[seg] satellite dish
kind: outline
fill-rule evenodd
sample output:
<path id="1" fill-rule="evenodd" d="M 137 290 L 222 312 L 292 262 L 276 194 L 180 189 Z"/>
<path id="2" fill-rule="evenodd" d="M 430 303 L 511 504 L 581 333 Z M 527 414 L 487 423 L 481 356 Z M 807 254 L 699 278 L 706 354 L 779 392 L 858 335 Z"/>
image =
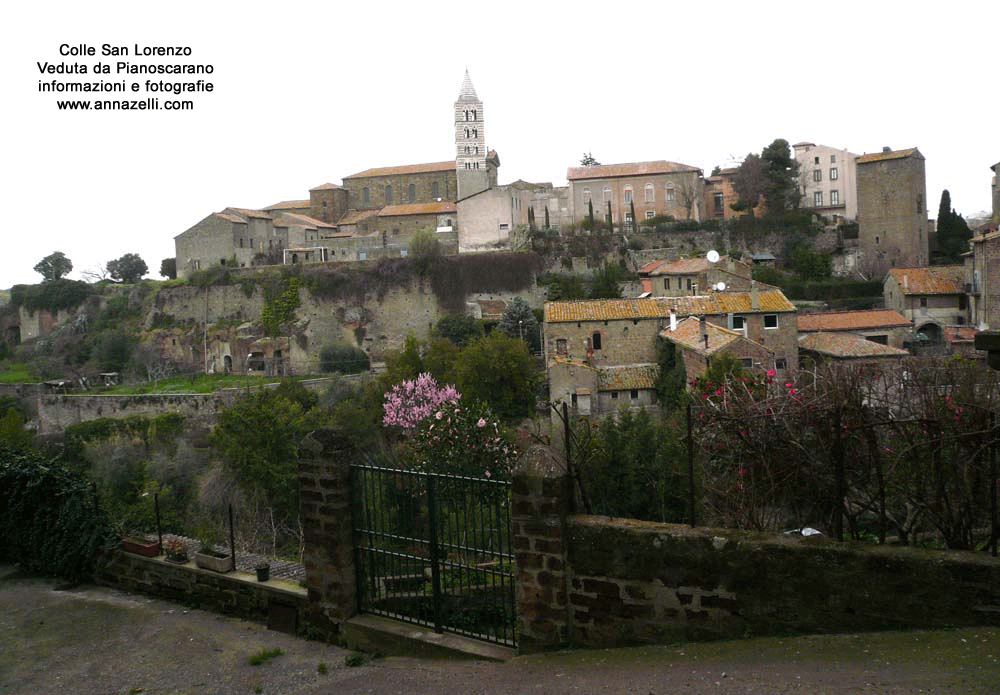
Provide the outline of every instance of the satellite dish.
<path id="1" fill-rule="evenodd" d="M 717 291 L 724 291 L 726 288 L 726 283 L 721 281 L 717 283 L 715 287 Z"/>
<path id="2" fill-rule="evenodd" d="M 720 257 L 719 253 L 715 249 L 708 251 L 707 256 L 707 260 L 712 263 L 715 263 L 719 261 Z"/>

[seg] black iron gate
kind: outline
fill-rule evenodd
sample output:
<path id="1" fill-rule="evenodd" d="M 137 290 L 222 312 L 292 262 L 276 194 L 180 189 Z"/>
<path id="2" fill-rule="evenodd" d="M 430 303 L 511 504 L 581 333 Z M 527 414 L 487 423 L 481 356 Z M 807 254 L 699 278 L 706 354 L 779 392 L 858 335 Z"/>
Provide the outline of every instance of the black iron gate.
<path id="1" fill-rule="evenodd" d="M 510 531 L 510 482 L 410 471 L 354 463 L 352 467 L 352 503 L 359 610 L 431 627 L 438 632 L 446 631 L 511 646 L 515 645 L 514 559 Z"/>

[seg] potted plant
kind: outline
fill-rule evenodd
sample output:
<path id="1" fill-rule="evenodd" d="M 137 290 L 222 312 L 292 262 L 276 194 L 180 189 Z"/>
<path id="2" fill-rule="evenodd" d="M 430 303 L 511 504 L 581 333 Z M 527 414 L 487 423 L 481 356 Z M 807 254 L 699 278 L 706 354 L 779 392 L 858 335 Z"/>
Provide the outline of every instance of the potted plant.
<path id="1" fill-rule="evenodd" d="M 165 550 L 166 560 L 174 563 L 181 564 L 187 563 L 189 559 L 186 546 L 183 541 L 177 538 L 172 538 L 165 542 Z"/>
<path id="2" fill-rule="evenodd" d="M 141 537 L 133 536 L 129 536 L 122 539 L 122 549 L 127 552 L 147 557 L 157 557 L 161 551 L 161 547 L 159 541 L 151 541 Z"/>
<path id="3" fill-rule="evenodd" d="M 255 564 L 255 569 L 258 582 L 265 582 L 269 580 L 270 570 L 270 564 L 264 560 Z"/>
<path id="4" fill-rule="evenodd" d="M 221 573 L 226 573 L 233 569 L 234 559 L 231 552 L 219 551 L 214 543 L 209 539 L 203 539 L 199 550 L 195 552 L 194 559 L 197 567 L 210 570 Z"/>

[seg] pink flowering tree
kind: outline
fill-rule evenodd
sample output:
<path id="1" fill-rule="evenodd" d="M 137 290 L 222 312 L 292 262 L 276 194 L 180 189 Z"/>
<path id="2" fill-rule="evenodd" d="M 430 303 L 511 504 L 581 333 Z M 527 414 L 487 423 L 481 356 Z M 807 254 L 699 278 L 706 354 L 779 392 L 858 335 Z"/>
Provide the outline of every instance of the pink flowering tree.
<path id="1" fill-rule="evenodd" d="M 413 467 L 418 470 L 500 480 L 508 479 L 516 461 L 517 455 L 512 433 L 501 425 L 486 406 L 478 403 L 467 405 L 462 402 L 453 403 L 449 402 L 437 410 L 418 426 L 411 451 Z"/>
<path id="2" fill-rule="evenodd" d="M 425 372 L 420 374 L 416 379 L 401 382 L 385 394 L 383 424 L 387 426 L 396 426 L 408 431 L 415 430 L 420 423 L 446 405 L 458 403 L 462 395 L 451 384 L 441 387 L 431 375 Z"/>

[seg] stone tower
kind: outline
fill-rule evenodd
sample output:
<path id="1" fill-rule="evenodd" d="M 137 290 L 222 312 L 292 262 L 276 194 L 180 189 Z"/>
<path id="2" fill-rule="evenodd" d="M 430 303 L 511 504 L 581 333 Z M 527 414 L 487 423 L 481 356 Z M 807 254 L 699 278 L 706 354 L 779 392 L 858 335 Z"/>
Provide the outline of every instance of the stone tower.
<path id="1" fill-rule="evenodd" d="M 487 151 L 485 143 L 483 104 L 477 95 L 467 70 L 466 70 L 458 98 L 455 104 L 455 129 L 458 200 L 490 188 L 490 179 L 487 163 Z"/>
<path id="2" fill-rule="evenodd" d="M 880 153 L 868 154 L 857 157 L 859 245 L 862 254 L 882 270 L 892 267 L 917 267 L 927 265 L 929 252 L 925 168 L 925 159 L 916 147 L 897 151 L 887 147 Z"/>

